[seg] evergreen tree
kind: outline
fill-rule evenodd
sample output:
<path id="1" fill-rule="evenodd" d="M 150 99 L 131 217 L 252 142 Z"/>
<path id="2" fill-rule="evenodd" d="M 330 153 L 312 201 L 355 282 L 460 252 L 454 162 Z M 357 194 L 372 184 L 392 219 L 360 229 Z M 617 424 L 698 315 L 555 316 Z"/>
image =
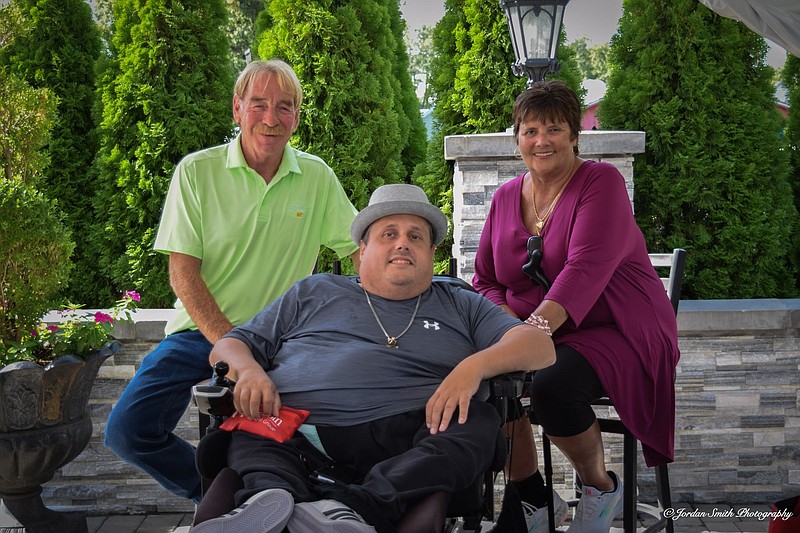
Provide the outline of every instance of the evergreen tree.
<path id="1" fill-rule="evenodd" d="M 430 75 L 427 80 L 428 90 L 434 103 L 433 112 L 434 132 L 428 144 L 426 160 L 415 169 L 414 182 L 424 190 L 433 203 L 437 204 L 452 221 L 452 164 L 444 159 L 444 136 L 465 133 L 466 116 L 453 106 L 454 87 L 459 55 L 456 37 L 457 32 L 462 35 L 467 24 L 463 8 L 463 0 L 445 0 L 445 14 L 432 30 L 433 47 L 430 70 Z M 437 249 L 435 271 L 442 274 L 448 270 L 452 246 L 452 227 L 447 238 Z"/>
<path id="2" fill-rule="evenodd" d="M 429 84 L 434 95 L 435 106 L 433 113 L 436 130 L 430 142 L 425 163 L 418 166 L 415 172 L 415 181 L 448 215 L 452 215 L 452 164 L 444 160 L 444 137 L 450 135 L 499 132 L 506 130 L 511 125 L 511 115 L 515 98 L 526 88 L 527 78 L 515 76 L 510 68 L 515 59 L 505 16 L 496 0 L 445 0 L 445 14 L 433 30 L 433 54 Z M 555 77 L 562 79 L 582 97 L 585 92 L 580 86 L 581 79 L 579 75 L 574 52 L 564 45 L 566 34 L 562 31 L 559 50 L 561 69 Z M 449 237 L 437 250 L 437 272 L 447 271 L 452 241 Z"/>
<path id="3" fill-rule="evenodd" d="M 783 69 L 782 81 L 788 92 L 789 116 L 786 130 L 790 148 L 791 172 L 790 182 L 793 190 L 794 203 L 796 210 L 800 213 L 800 58 L 787 53 L 787 60 Z M 795 270 L 800 272 L 800 231 L 795 231 L 793 238 L 793 249 L 791 255 L 794 259 Z M 800 291 L 800 277 L 796 277 L 797 287 Z"/>
<path id="4" fill-rule="evenodd" d="M 49 88 L 33 88 L 27 82 L 0 64 L 0 366 L 15 359 L 22 333 L 29 330 L 41 320 L 42 315 L 59 303 L 58 293 L 68 278 L 72 265 L 70 258 L 74 245 L 55 202 L 44 196 L 36 187 L 40 184 L 49 160 L 46 150 L 56 113 L 56 99 Z M 0 56 L 16 41 L 32 31 L 16 5 L 0 5 Z"/>
<path id="5" fill-rule="evenodd" d="M 271 0 L 267 8 L 267 14 L 258 20 L 268 28 L 258 37 L 260 58 L 280 57 L 293 66 L 303 85 L 305 95 L 300 125 L 293 140 L 293 146 L 323 158 L 335 171 L 354 204 L 359 208 L 366 205 L 371 191 L 382 184 L 409 181 L 412 168 L 421 160 L 421 144 L 425 135 L 407 68 L 407 56 L 402 39 L 403 26 L 395 0 L 366 0 L 335 2 L 328 0 Z"/>
<path id="6" fill-rule="evenodd" d="M 575 60 L 581 77 L 584 79 L 596 79 L 606 81 L 608 77 L 608 73 L 607 58 L 610 46 L 606 43 L 589 47 L 586 38 L 583 37 L 571 43 L 567 46 L 575 56 Z"/>
<path id="7" fill-rule="evenodd" d="M 407 49 L 410 51 L 409 56 L 409 70 L 413 83 L 421 82 L 425 83 L 425 90 L 422 96 L 419 97 L 421 108 L 430 108 L 433 104 L 433 95 L 430 89 L 429 80 L 431 76 L 431 65 L 433 54 L 433 28 L 428 26 L 422 26 L 412 40 L 408 34 L 405 36 Z"/>
<path id="8" fill-rule="evenodd" d="M 791 202 L 787 147 L 780 134 L 784 126 L 775 105 L 771 68 L 765 64 L 766 41 L 737 22 L 720 17 L 695 0 L 628 0 L 611 48 L 613 67 L 607 92 L 599 111 L 603 128 L 646 131 L 646 153 L 635 158 L 635 214 L 651 251 L 684 247 L 688 252 L 685 293 L 689 299 L 787 297 L 796 291 L 789 258 L 790 240 L 797 227 L 797 212 Z"/>
<path id="9" fill-rule="evenodd" d="M 487 133 L 505 130 L 510 125 L 514 99 L 526 88 L 527 78 L 514 76 L 510 66 L 515 60 L 505 15 L 495 0 L 463 0 L 464 22 L 455 28 L 454 34 L 457 66 L 449 100 L 454 108 L 467 119 L 462 126 L 466 128 L 466 133 Z M 582 80 L 576 67 L 574 54 L 565 44 L 565 34 L 563 30 L 560 37 L 559 56 L 561 69 L 555 77 L 563 80 L 579 94 L 583 93 L 580 84 Z"/>
<path id="10" fill-rule="evenodd" d="M 262 7 L 262 0 L 225 0 L 226 7 L 228 14 L 228 19 L 226 30 L 231 45 L 231 59 L 235 75 L 243 70 L 246 65 L 248 57 L 253 58 L 254 54 L 253 45 L 255 37 L 255 22 Z"/>
<path id="11" fill-rule="evenodd" d="M 253 22 L 248 19 L 241 8 L 239 0 L 226 0 L 225 4 L 228 14 L 228 19 L 226 28 L 226 32 L 230 43 L 232 68 L 234 72 L 241 72 L 244 68 L 247 62 L 248 55 L 251 55 L 250 46 L 254 38 L 253 26 Z"/>
<path id="12" fill-rule="evenodd" d="M 143 306 L 169 307 L 174 299 L 168 280 L 166 256 L 152 250 L 161 210 L 171 176 L 177 162 L 188 153 L 225 142 L 232 133 L 231 98 L 233 83 L 229 44 L 225 32 L 226 14 L 223 0 L 177 0 L 167 3 L 155 0 L 114 0 L 113 5 L 113 34 L 109 44 L 111 59 L 97 81 L 102 104 L 101 145 L 96 162 L 99 190 L 95 204 L 97 216 L 102 221 L 93 244 L 100 266 L 113 284 L 105 292 L 106 302 L 125 289 L 143 288 Z"/>
<path id="13" fill-rule="evenodd" d="M 416 165 L 424 160 L 427 146 L 427 132 L 421 117 L 419 104 L 411 77 L 409 63 L 409 58 L 405 43 L 406 24 L 402 17 L 397 0 L 383 0 L 389 14 L 389 21 L 394 40 L 393 78 L 397 83 L 395 90 L 395 106 L 397 110 L 401 132 L 401 138 L 406 139 L 401 156 L 404 167 L 403 178 L 408 181 L 412 175 Z"/>
<path id="14" fill-rule="evenodd" d="M 91 199 L 95 179 L 91 171 L 91 164 L 97 149 L 92 111 L 95 85 L 94 67 L 101 50 L 100 36 L 92 17 L 89 5 L 82 0 L 14 0 L 28 30 L 25 35 L 17 38 L 0 56 L 0 61 L 34 88 L 49 88 L 57 98 L 56 118 L 49 143 L 46 148 L 51 162 L 37 187 L 49 198 L 57 199 L 76 244 L 73 259 L 75 266 L 66 292 L 72 301 L 81 302 L 92 301 L 92 294 L 86 281 L 93 278 L 96 259 L 86 253 L 89 226 L 93 218 Z"/>

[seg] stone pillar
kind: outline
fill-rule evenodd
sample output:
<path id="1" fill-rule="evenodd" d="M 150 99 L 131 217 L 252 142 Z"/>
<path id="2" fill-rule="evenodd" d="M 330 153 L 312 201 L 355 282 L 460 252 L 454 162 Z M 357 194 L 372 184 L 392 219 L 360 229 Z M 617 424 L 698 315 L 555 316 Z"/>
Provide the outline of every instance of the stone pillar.
<path id="1" fill-rule="evenodd" d="M 493 195 L 497 188 L 525 171 L 524 162 L 514 155 L 516 146 L 512 132 L 506 131 L 501 133 L 449 136 L 445 138 L 445 159 L 455 161 L 453 195 L 453 231 L 454 241 L 452 254 L 458 261 L 458 276 L 471 282 L 478 243 Z M 626 180 L 629 196 L 633 204 L 633 155 L 645 151 L 645 133 L 634 131 L 582 131 L 579 138 L 580 155 L 584 158 L 609 162 L 617 167 Z"/>

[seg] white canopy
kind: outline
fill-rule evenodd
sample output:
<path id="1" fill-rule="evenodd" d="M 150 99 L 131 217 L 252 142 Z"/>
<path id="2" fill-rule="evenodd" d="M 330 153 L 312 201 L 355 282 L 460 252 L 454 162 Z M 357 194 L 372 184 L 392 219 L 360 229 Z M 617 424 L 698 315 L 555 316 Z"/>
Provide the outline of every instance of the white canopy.
<path id="1" fill-rule="evenodd" d="M 699 0 L 705 5 L 720 15 L 742 22 L 750 29 L 773 42 L 781 46 L 794 55 L 800 58 L 800 0 Z"/>

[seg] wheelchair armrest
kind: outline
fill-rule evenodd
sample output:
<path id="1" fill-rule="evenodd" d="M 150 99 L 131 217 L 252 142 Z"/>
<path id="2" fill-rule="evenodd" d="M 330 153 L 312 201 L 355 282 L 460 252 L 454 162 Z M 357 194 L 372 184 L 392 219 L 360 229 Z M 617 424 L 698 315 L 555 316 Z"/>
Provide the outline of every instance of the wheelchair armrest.
<path id="1" fill-rule="evenodd" d="M 488 402 L 494 405 L 500 417 L 503 422 L 510 422 L 515 420 L 522 416 L 523 412 L 523 408 L 519 400 L 522 396 L 526 382 L 527 372 L 523 371 L 508 373 L 497 376 L 489 380 L 489 395 Z"/>
<path id="2" fill-rule="evenodd" d="M 518 398 L 522 395 L 527 377 L 527 372 L 523 371 L 508 373 L 493 377 L 489 380 L 490 392 L 490 396 L 498 398 Z"/>
<path id="3" fill-rule="evenodd" d="M 231 387 L 214 385 L 194 385 L 192 389 L 194 400 L 200 412 L 207 414 L 213 417 L 226 417 L 232 415 L 235 411 Z"/>

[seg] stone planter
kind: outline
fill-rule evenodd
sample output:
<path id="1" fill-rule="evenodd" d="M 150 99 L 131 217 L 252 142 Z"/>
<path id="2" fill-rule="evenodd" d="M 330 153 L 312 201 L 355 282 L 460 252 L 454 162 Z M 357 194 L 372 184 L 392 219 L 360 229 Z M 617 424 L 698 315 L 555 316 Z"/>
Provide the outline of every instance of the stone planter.
<path id="1" fill-rule="evenodd" d="M 92 423 L 87 408 L 93 384 L 103 362 L 122 346 L 115 341 L 89 355 L 85 360 L 72 356 L 60 357 L 46 368 L 31 362 L 18 362 L 0 369 L 0 495 L 9 511 L 26 529 L 27 533 L 86 533 L 87 525 L 84 515 L 57 512 L 47 508 L 41 499 L 42 485 L 51 480 L 56 471 L 76 457 L 85 449 L 93 433 Z"/>

